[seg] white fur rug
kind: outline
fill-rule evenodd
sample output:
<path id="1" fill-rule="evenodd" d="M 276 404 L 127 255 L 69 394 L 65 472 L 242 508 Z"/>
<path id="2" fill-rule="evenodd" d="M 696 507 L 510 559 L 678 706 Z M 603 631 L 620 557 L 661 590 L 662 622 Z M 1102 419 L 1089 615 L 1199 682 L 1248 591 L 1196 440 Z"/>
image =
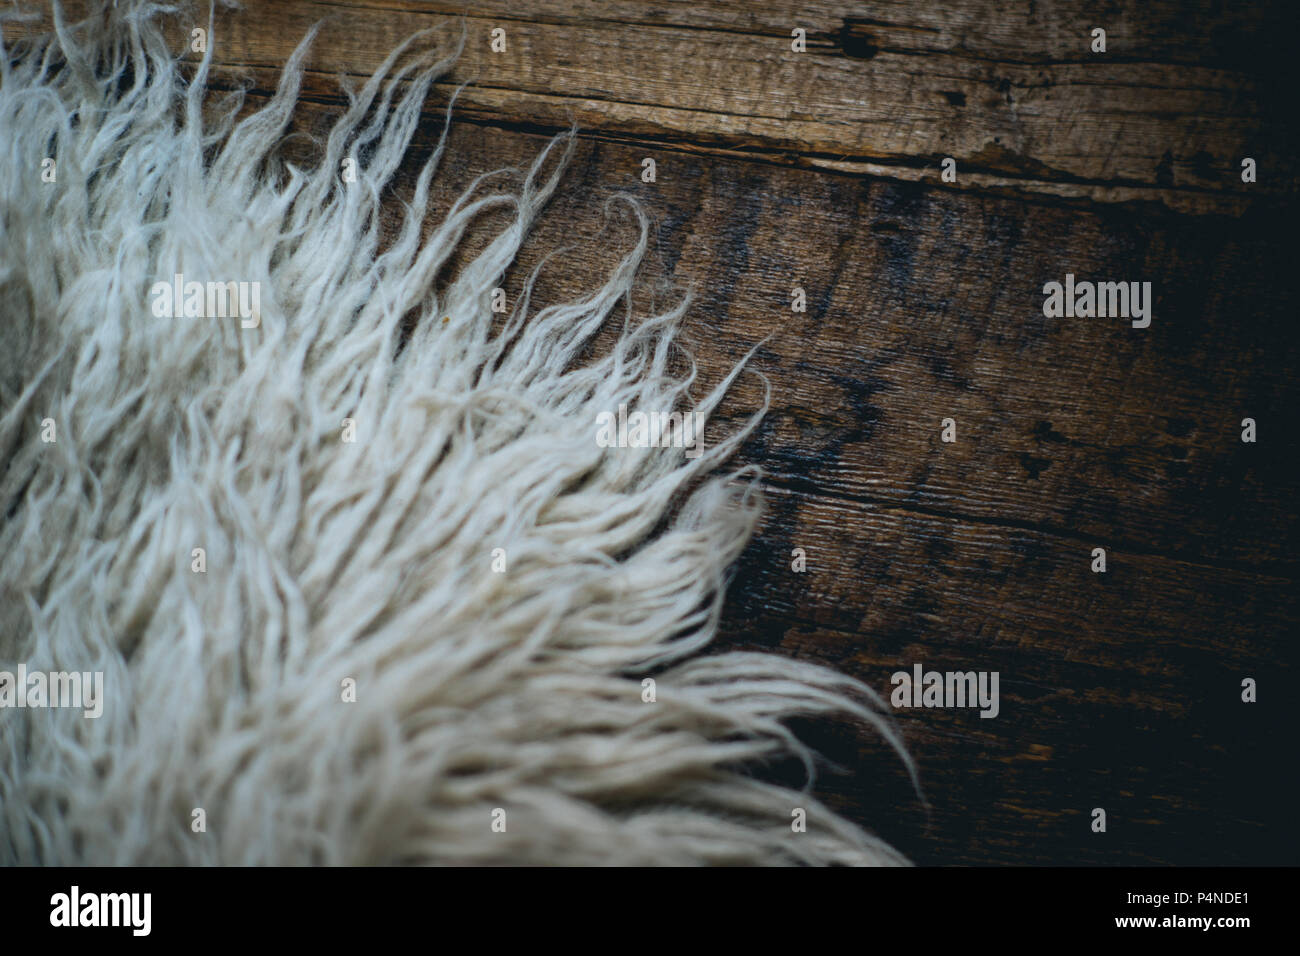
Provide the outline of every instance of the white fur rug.
<path id="1" fill-rule="evenodd" d="M 50 864 L 495 864 L 900 863 L 899 855 L 802 792 L 760 782 L 745 771 L 779 756 L 813 757 L 782 725 L 792 715 L 852 714 L 901 747 L 876 695 L 857 682 L 779 655 L 697 655 L 715 634 L 727 572 L 752 533 L 760 505 L 755 472 L 718 472 L 764 409 L 737 433 L 717 434 L 709 419 L 731 378 L 696 402 L 670 361 L 687 306 L 635 321 L 624 314 L 648 232 L 585 299 L 520 303 L 494 317 L 490 302 L 532 221 L 556 186 L 570 138 L 561 137 L 506 191 L 478 182 L 440 223 L 425 217 L 446 140 L 424 162 L 410 204 L 394 209 L 388 184 L 406 154 L 432 82 L 448 70 L 456 50 L 431 35 L 414 37 L 356 94 L 308 169 L 279 158 L 307 46 L 293 55 L 274 100 L 243 118 L 205 92 L 208 66 L 182 67 L 176 56 L 189 30 L 125 0 L 83 26 L 61 22 L 43 43 L 7 46 L 0 75 L 0 452 L 0 706 L 0 862 Z M 611 447 L 596 440 L 597 421 L 624 406 L 641 411 L 697 411 L 707 416 L 702 455 L 680 447 Z M 473 219 L 506 206 L 514 221 L 447 282 L 434 282 Z M 612 350 L 578 359 L 606 319 L 624 326 Z M 400 222 L 396 238 L 381 243 L 381 205 Z M 419 318 L 408 340 L 400 330 L 408 312 Z"/>

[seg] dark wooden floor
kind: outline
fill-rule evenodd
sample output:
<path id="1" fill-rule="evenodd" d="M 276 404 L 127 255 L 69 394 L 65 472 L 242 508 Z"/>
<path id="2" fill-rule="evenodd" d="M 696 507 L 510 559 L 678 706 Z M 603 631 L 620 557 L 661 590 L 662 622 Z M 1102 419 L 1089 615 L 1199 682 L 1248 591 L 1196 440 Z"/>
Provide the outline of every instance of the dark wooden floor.
<path id="1" fill-rule="evenodd" d="M 512 296 L 542 249 L 574 243 L 543 282 L 542 295 L 586 289 L 631 238 L 627 222 L 604 223 L 603 199 L 620 190 L 637 194 L 657 219 L 651 271 L 695 289 L 689 332 L 706 377 L 715 377 L 768 334 L 753 366 L 771 380 L 773 410 L 742 456 L 766 469 L 769 514 L 736 572 L 722 644 L 770 649 L 833 665 L 887 694 L 891 672 L 912 667 L 999 671 L 1002 712 L 990 721 L 971 709 L 899 712 L 931 808 L 919 804 L 895 755 L 847 725 L 800 728 L 844 771 L 825 770 L 817 785 L 837 807 L 890 839 L 919 863 L 1297 863 L 1294 689 L 1297 627 L 1296 250 L 1295 12 L 1288 0 L 1246 5 L 1172 0 L 763 3 L 498 0 L 473 4 L 383 0 L 291 1 L 220 14 L 213 46 L 222 84 L 251 75 L 255 98 L 274 87 L 278 70 L 312 22 L 327 16 L 304 87 L 306 126 L 321 128 L 339 110 L 338 73 L 367 76 L 399 41 L 423 26 L 467 31 L 464 58 L 430 101 L 418 145 L 435 143 L 450 90 L 467 79 L 453 122 L 444 204 L 478 172 L 529 162 L 551 134 L 576 122 L 582 132 L 573 167 L 507 288 Z M 1147 330 L 1117 319 L 1044 319 L 1042 286 L 1069 273 L 1082 279 L 1151 281 L 1156 302 Z M 745 376 L 728 405 L 738 416 L 762 400 L 762 383 Z M 792 286 L 807 289 L 808 313 L 790 312 Z M 1259 703 L 1241 702 L 1242 678 L 1258 681 Z M 940 443 L 941 419 L 956 419 L 958 442 Z M 1092 28 L 1107 29 L 1107 52 L 1090 53 Z M 1108 572 L 1091 573 L 1092 548 L 1107 549 Z M 1241 442 L 1242 418 L 1258 421 L 1258 443 Z M 939 180 L 945 156 L 957 159 L 957 183 Z M 489 51 L 489 32 L 506 29 L 507 52 Z M 1255 158 L 1259 181 L 1242 183 L 1240 161 Z M 1090 830 L 1092 808 L 1107 809 L 1107 832 Z M 790 571 L 791 549 L 806 549 L 807 572 Z M 791 51 L 793 28 L 807 29 L 807 53 Z M 645 156 L 657 161 L 657 182 L 640 181 Z"/>

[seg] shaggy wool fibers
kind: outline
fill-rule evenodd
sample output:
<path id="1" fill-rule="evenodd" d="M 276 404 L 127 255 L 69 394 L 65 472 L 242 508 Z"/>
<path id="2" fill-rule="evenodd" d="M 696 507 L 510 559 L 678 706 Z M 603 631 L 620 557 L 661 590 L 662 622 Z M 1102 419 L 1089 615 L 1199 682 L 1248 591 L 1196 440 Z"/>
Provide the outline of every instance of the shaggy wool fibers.
<path id="1" fill-rule="evenodd" d="M 381 200 L 406 153 L 430 88 L 457 53 L 428 34 L 411 38 L 355 93 L 308 169 L 280 158 L 310 36 L 289 60 L 274 98 L 250 113 L 235 95 L 214 106 L 205 92 L 211 54 L 186 67 L 168 45 L 189 33 L 146 3 L 122 1 L 75 25 L 57 11 L 51 35 L 6 47 L 0 60 L 0 303 L 6 340 L 1 356 L 0 672 L 0 862 L 35 864 L 496 864 L 901 863 L 900 855 L 811 796 L 812 755 L 784 725 L 793 716 L 852 715 L 903 750 L 877 696 L 859 682 L 782 656 L 748 653 L 699 656 L 716 632 L 727 572 L 753 531 L 760 503 L 754 470 L 720 471 L 764 410 L 727 435 L 708 432 L 698 457 L 679 446 L 615 447 L 593 440 L 599 416 L 619 410 L 713 412 L 739 368 L 697 402 L 670 360 L 686 304 L 635 323 L 624 316 L 648 231 L 586 298 L 537 304 L 525 296 L 495 322 L 488 302 L 557 181 L 573 138 L 561 136 L 503 193 L 476 182 L 437 224 L 425 224 L 447 133 L 423 165 L 393 234 L 381 242 Z M 476 256 L 434 283 L 476 217 L 505 207 L 509 220 Z M 793 790 L 750 776 L 754 766 L 794 755 L 810 768 L 809 785 Z M 102 675 L 101 714 L 68 705 L 58 674 Z M 189 285 L 233 283 L 224 314 Z M 609 320 L 622 326 L 613 344 L 590 354 L 594 335 Z"/>

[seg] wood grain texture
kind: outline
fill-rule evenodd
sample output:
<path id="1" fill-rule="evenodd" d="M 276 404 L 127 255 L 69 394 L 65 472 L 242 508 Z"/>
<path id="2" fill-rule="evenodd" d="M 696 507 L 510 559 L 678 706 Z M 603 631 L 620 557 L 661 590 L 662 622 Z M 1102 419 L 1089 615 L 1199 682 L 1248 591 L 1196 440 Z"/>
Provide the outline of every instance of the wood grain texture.
<path id="1" fill-rule="evenodd" d="M 674 293 L 655 278 L 694 290 L 688 334 L 707 382 L 763 341 L 752 367 L 770 380 L 772 409 L 741 457 L 764 468 L 769 509 L 731 588 L 720 645 L 771 649 L 836 666 L 886 694 L 896 669 L 999 670 L 1003 683 L 999 718 L 954 709 L 898 712 L 930 806 L 919 804 L 896 757 L 844 725 L 800 728 L 844 773 L 828 768 L 817 782 L 833 803 L 923 863 L 1300 863 L 1293 813 L 1297 597 L 1296 296 L 1291 279 L 1296 208 L 1294 125 L 1287 120 L 1295 27 L 1288 6 L 1121 0 L 1089 8 L 1060 2 L 692 3 L 485 2 L 473 5 L 368 0 L 325 4 L 286 0 L 219 17 L 214 50 L 220 86 L 250 81 L 256 103 L 311 23 L 329 16 L 310 60 L 299 128 L 321 131 L 339 108 L 337 73 L 367 74 L 415 28 L 466 29 L 465 58 L 431 99 L 398 195 L 438 136 L 447 97 L 459 81 L 476 78 L 459 98 L 439 201 L 445 205 L 480 172 L 530 162 L 552 131 L 579 123 L 580 143 L 562 188 L 505 284 L 512 302 L 543 253 L 568 244 L 540 279 L 539 298 L 588 290 L 631 242 L 631 226 L 603 205 L 618 190 L 636 195 L 655 218 L 655 242 L 639 307 Z M 1042 285 L 1070 272 L 1081 278 L 1151 281 L 1155 296 L 1152 326 L 1141 331 L 1118 319 L 1044 319 Z M 742 375 L 725 408 L 738 418 L 763 401 L 763 382 Z M 1087 53 L 1090 27 L 1108 29 L 1109 53 Z M 938 183 L 938 160 L 957 157 L 959 183 Z M 490 55 L 486 35 L 506 26 L 510 52 Z M 1259 160 L 1260 182 L 1240 182 L 1240 156 Z M 1099 805 L 1109 812 L 1108 833 L 1091 833 L 1089 812 Z M 808 28 L 809 53 L 790 53 L 789 30 Z M 1260 703 L 1240 703 L 1240 680 L 1259 680 Z M 1108 549 L 1107 574 L 1089 572 L 1092 548 Z M 789 311 L 793 285 L 807 289 L 808 313 Z M 958 442 L 939 442 L 940 419 L 956 419 Z M 1259 421 L 1259 443 L 1241 443 L 1240 422 Z M 657 182 L 640 182 L 643 157 L 657 160 Z M 790 571 L 794 547 L 807 550 L 807 572 Z M 798 768 L 772 767 L 770 773 L 798 781 Z"/>
<path id="2" fill-rule="evenodd" d="M 819 13 L 795 4 L 680 3 L 659 5 L 546 2 L 520 6 L 500 0 L 464 7 L 456 3 L 373 0 L 365 3 L 264 3 L 231 20 L 214 52 L 219 64 L 253 67 L 259 83 L 269 82 L 292 42 L 328 13 L 312 53 L 308 90 L 329 90 L 338 71 L 367 75 L 387 56 L 396 40 L 424 28 L 465 29 L 465 51 L 448 84 L 473 80 L 459 102 L 462 112 L 498 122 L 560 128 L 573 123 L 619 141 L 644 140 L 693 152 L 746 154 L 770 161 L 937 183 L 943 157 L 958 160 L 959 188 L 1038 193 L 1101 202 L 1155 201 L 1182 210 L 1238 213 L 1253 200 L 1294 194 L 1296 139 L 1280 122 L 1269 137 L 1254 137 L 1266 116 L 1284 116 L 1288 59 L 1280 46 L 1289 24 L 1279 3 L 1222 14 L 1188 15 L 1186 2 L 1119 3 L 1081 14 L 1072 3 L 1030 3 L 1010 13 L 993 0 L 958 5 L 955 11 L 898 3 L 872 6 L 829 4 Z M 1249 187 L 1240 181 L 1240 160 L 1252 155 L 1268 174 Z M 1093 26 L 1109 29 L 1107 53 L 1089 52 Z M 498 26 L 506 30 L 507 52 L 489 51 L 489 33 Z M 791 51 L 791 30 L 808 30 L 808 52 Z"/>

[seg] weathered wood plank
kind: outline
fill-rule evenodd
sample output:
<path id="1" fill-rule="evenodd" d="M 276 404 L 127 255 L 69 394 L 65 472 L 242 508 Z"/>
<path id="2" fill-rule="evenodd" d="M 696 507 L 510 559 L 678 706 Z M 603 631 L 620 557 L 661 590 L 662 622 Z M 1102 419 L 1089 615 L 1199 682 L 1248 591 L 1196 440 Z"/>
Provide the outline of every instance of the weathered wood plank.
<path id="1" fill-rule="evenodd" d="M 332 96 L 338 71 L 368 74 L 403 40 L 419 29 L 439 27 L 448 39 L 465 29 L 466 49 L 447 86 L 471 79 L 459 105 L 465 115 L 502 124 L 559 129 L 575 124 L 601 137 L 723 156 L 739 152 L 769 162 L 938 184 L 942 158 L 954 157 L 960 172 L 954 188 L 1009 194 L 1025 192 L 1080 202 L 1157 202 L 1181 211 L 1239 214 L 1253 205 L 1295 195 L 1297 140 L 1286 92 L 1297 77 L 1289 49 L 1297 32 L 1282 0 L 1233 11 L 1188 12 L 1185 4 L 1124 2 L 1093 10 L 1047 0 L 1006 11 L 994 0 L 980 0 L 933 9 L 895 2 L 870 7 L 832 2 L 812 9 L 786 2 L 758 9 L 721 2 L 657 5 L 549 0 L 522 13 L 503 0 L 476 5 L 471 16 L 457 3 L 356 0 L 348 3 L 300 1 L 222 12 L 213 41 L 215 63 L 223 70 L 250 70 L 259 85 L 270 86 L 291 49 L 317 21 L 325 23 L 308 64 L 307 93 Z M 1089 53 L 1090 30 L 1099 24 L 1109 30 L 1107 54 Z M 1247 155 L 1259 162 L 1259 182 L 1242 184 L 1239 163 Z M 807 53 L 790 51 L 790 31 L 796 24 L 810 32 Z M 490 52 L 489 31 L 507 29 L 507 52 Z M 195 15 L 177 20 L 177 47 L 185 45 Z"/>
<path id="2" fill-rule="evenodd" d="M 630 25 L 613 10 L 598 15 L 589 5 L 553 3 L 523 18 L 504 4 L 479 8 L 464 20 L 466 51 L 449 81 L 473 80 L 460 99 L 466 114 L 499 122 L 562 128 L 572 123 L 609 137 L 696 150 L 741 150 L 770 162 L 812 165 L 901 179 L 938 182 L 942 157 L 955 157 L 960 172 L 956 188 L 1030 192 L 1100 202 L 1155 201 L 1183 211 L 1240 213 L 1257 201 L 1294 195 L 1296 141 L 1281 122 L 1289 110 L 1274 75 L 1255 72 L 1277 49 L 1281 4 L 1206 19 L 1209 38 L 1186 29 L 1166 34 L 1178 4 L 1124 4 L 1109 17 L 1113 32 L 1107 54 L 1088 53 L 1090 17 L 1054 9 L 1008 17 L 990 3 L 964 5 L 959 14 L 921 13 L 896 5 L 880 18 L 855 17 L 837 7 L 810 18 L 814 41 L 805 54 L 791 52 L 789 30 L 799 20 L 793 9 L 759 15 L 720 4 L 684 4 L 642 15 Z M 222 67 L 279 67 L 291 42 L 328 13 L 308 66 L 368 74 L 409 34 L 430 26 L 456 32 L 460 10 L 452 4 L 375 2 L 346 4 L 264 4 L 221 19 L 213 54 Z M 1253 156 L 1262 170 L 1257 184 L 1241 183 L 1240 160 Z M 506 53 L 489 51 L 489 31 L 502 24 L 507 31 Z M 329 92 L 335 77 L 312 73 L 307 90 Z"/>
<path id="3" fill-rule="evenodd" d="M 1147 2 L 1081 3 L 1076 0 L 1035 0 L 1009 4 L 1003 0 L 963 0 L 959 3 L 920 4 L 907 0 L 821 0 L 813 5 L 799 0 L 768 0 L 760 5 L 723 0 L 675 0 L 650 5 L 639 0 L 534 0 L 523 13 L 512 0 L 481 0 L 472 7 L 476 16 L 568 25 L 602 22 L 622 25 L 680 27 L 787 38 L 795 26 L 807 28 L 811 40 L 845 46 L 845 32 L 872 49 L 959 53 L 977 58 L 1025 62 L 1084 60 L 1093 27 L 1104 27 L 1124 60 L 1206 66 L 1262 74 L 1286 64 L 1296 24 L 1286 3 L 1256 4 L 1247 9 L 1223 5 L 1193 5 L 1181 0 L 1151 0 Z M 346 5 L 378 11 L 424 12 L 460 16 L 466 9 L 450 0 L 352 0 Z M 857 55 L 870 56 L 870 49 L 858 49 Z"/>

